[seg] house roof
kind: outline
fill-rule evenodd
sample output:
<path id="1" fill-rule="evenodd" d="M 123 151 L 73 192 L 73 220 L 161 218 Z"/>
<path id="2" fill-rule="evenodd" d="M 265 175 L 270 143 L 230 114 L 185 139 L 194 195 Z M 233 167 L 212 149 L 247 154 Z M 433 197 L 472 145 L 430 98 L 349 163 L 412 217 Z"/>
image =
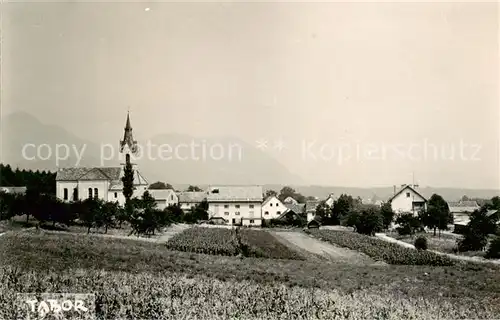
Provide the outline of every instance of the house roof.
<path id="1" fill-rule="evenodd" d="M 448 202 L 448 206 L 451 207 L 479 207 L 478 203 L 475 201 L 459 201 L 457 202 Z"/>
<path id="2" fill-rule="evenodd" d="M 312 223 L 319 225 L 317 226 L 321 226 L 321 224 L 316 218 L 312 220 L 307 223 L 307 227 L 308 226 L 311 224 L 314 224 Z"/>
<path id="3" fill-rule="evenodd" d="M 99 180 L 107 180 L 111 181 L 110 190 L 119 190 L 123 189 L 121 178 L 123 175 L 123 167 L 93 167 L 89 168 L 85 167 L 79 167 L 77 168 L 62 168 L 57 171 L 56 177 L 56 181 L 66 181 Z M 134 169 L 134 185 L 148 185 L 148 181 L 143 177 L 139 170 Z"/>
<path id="4" fill-rule="evenodd" d="M 306 204 L 300 204 L 286 203 L 285 206 L 290 211 L 292 211 L 298 214 L 301 213 L 305 212 L 305 210 Z"/>
<path id="5" fill-rule="evenodd" d="M 26 193 L 27 187 L 0 187 L 0 191 L 2 192 L 9 193 Z"/>
<path id="6" fill-rule="evenodd" d="M 269 202 L 273 199 L 274 199 L 280 202 L 281 203 L 282 203 L 278 198 L 277 196 L 270 196 L 268 197 L 263 201 L 262 206 L 266 205 Z"/>
<path id="7" fill-rule="evenodd" d="M 148 191 L 151 195 L 151 196 L 157 200 L 164 200 L 169 199 L 171 195 L 175 195 L 177 198 L 177 196 L 173 190 L 171 189 L 149 189 Z"/>
<path id="8" fill-rule="evenodd" d="M 298 203 L 298 201 L 292 197 L 290 196 L 289 196 L 285 199 L 284 199 L 283 203 L 290 203 L 288 202 Z"/>
<path id="9" fill-rule="evenodd" d="M 406 185 L 403 187 L 387 201 L 391 202 L 395 197 L 396 197 L 406 190 L 409 189 L 411 190 L 426 201 L 428 200 L 421 194 L 414 189 L 414 188 L 409 185 Z"/>
<path id="10" fill-rule="evenodd" d="M 177 194 L 180 203 L 199 203 L 206 199 L 208 193 L 204 192 L 196 192 L 184 191 L 186 192 L 181 192 Z"/>
<path id="11" fill-rule="evenodd" d="M 211 202 L 226 201 L 243 201 L 262 202 L 263 198 L 262 194 L 263 192 L 262 186 L 211 186 L 208 190 L 207 201 Z"/>
<path id="12" fill-rule="evenodd" d="M 306 204 L 305 209 L 306 207 L 306 212 L 310 212 L 315 211 L 317 207 L 320 203 L 322 201 L 307 201 Z"/>

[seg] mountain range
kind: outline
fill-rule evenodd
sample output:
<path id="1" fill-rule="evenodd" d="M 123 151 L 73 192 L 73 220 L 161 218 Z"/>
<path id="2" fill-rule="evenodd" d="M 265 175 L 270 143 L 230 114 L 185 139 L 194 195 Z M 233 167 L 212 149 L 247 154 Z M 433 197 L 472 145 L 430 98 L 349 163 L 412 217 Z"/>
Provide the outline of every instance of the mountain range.
<path id="1" fill-rule="evenodd" d="M 219 137 L 194 137 L 184 134 L 167 133 L 151 137 L 148 141 L 138 141 L 144 153 L 132 160 L 150 182 L 159 181 L 168 182 L 178 189 L 183 189 L 189 185 L 205 186 L 211 184 L 256 184 L 263 185 L 265 190 L 271 189 L 278 191 L 285 185 L 292 186 L 299 192 L 307 196 L 311 195 L 323 198 L 332 193 L 337 194 L 346 193 L 366 199 L 386 199 L 394 193 L 394 186 L 371 188 L 353 188 L 337 186 L 327 186 L 307 185 L 306 180 L 290 172 L 286 167 L 269 155 L 238 138 L 229 136 Z M 55 170 L 59 167 L 86 166 L 118 166 L 124 161 L 118 155 L 118 141 L 122 136 L 108 143 L 98 143 L 78 137 L 63 127 L 41 123 L 35 116 L 22 112 L 17 112 L 1 118 L 1 162 L 16 167 L 35 170 Z M 453 188 L 440 188 L 425 187 L 417 189 L 428 198 L 435 193 L 442 195 L 447 201 L 457 200 L 465 195 L 471 198 L 490 198 L 500 194 L 499 190 Z M 60 160 L 56 161 L 56 150 L 58 150 Z"/>

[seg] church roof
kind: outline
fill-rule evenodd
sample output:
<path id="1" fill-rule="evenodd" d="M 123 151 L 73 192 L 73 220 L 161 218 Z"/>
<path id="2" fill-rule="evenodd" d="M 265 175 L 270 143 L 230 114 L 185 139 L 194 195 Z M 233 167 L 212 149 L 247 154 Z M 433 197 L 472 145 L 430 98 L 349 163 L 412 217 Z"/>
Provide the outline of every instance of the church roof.
<path id="1" fill-rule="evenodd" d="M 94 180 L 109 180 L 111 183 L 110 190 L 121 190 L 123 187 L 121 180 L 123 173 L 123 167 L 94 167 L 90 168 L 82 167 L 78 168 L 63 168 L 59 169 L 56 175 L 56 181 L 78 181 L 87 180 L 85 181 Z M 134 185 L 149 185 L 148 181 L 143 177 L 139 170 L 134 169 Z"/>

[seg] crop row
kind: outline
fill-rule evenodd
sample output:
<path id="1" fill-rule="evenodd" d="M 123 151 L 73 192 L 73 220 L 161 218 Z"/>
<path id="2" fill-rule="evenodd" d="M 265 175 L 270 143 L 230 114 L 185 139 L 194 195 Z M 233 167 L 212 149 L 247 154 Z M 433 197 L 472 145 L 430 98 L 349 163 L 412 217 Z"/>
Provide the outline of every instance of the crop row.
<path id="1" fill-rule="evenodd" d="M 279 242 L 270 234 L 264 231 L 257 230 L 237 229 L 209 228 L 190 228 L 176 235 L 169 240 L 166 245 L 171 250 L 218 255 L 234 256 L 240 254 L 247 257 L 259 257 L 275 259 L 284 259 L 303 260 L 303 257 Z"/>
<path id="2" fill-rule="evenodd" d="M 391 243 L 372 237 L 348 231 L 326 230 L 308 230 L 307 232 L 318 238 L 342 247 L 346 247 L 363 253 L 377 260 L 382 260 L 390 264 L 399 265 L 418 265 L 441 266 L 450 266 L 455 264 L 455 261 L 447 257 L 443 256 L 427 251 L 420 251 L 403 247 L 397 244 Z"/>

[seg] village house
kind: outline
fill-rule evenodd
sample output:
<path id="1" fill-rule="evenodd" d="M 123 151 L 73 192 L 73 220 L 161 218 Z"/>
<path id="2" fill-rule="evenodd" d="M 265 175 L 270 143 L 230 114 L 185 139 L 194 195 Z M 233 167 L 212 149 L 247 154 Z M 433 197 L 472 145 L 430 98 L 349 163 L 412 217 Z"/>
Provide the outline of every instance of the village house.
<path id="1" fill-rule="evenodd" d="M 469 201 L 461 200 L 454 202 L 447 202 L 449 210 L 453 214 L 454 222 L 454 232 L 458 233 L 462 232 L 464 227 L 469 223 L 470 219 L 470 214 L 474 212 L 475 210 L 479 210 L 480 208 L 479 204 L 475 201 Z"/>
<path id="2" fill-rule="evenodd" d="M 422 210 L 427 210 L 427 199 L 418 192 L 415 185 L 402 185 L 400 190 L 394 193 L 394 194 L 388 201 L 391 203 L 392 209 L 395 213 L 411 213 L 416 215 Z"/>
<path id="3" fill-rule="evenodd" d="M 174 190 L 170 189 L 149 189 L 148 191 L 155 200 L 158 209 L 162 210 L 169 206 L 176 205 L 180 202 L 177 195 Z"/>
<path id="4" fill-rule="evenodd" d="M 284 199 L 283 203 L 286 204 L 286 203 L 299 204 L 297 203 L 299 202 L 292 197 L 291 196 L 287 197 L 286 199 Z"/>
<path id="5" fill-rule="evenodd" d="M 82 200 L 87 198 L 98 199 L 111 202 L 117 202 L 121 205 L 125 205 L 125 198 L 123 194 L 123 184 L 121 180 L 124 175 L 124 164 L 120 167 L 96 167 L 86 168 L 80 167 L 66 168 L 62 168 L 57 171 L 56 178 L 56 196 L 60 199 L 66 202 Z M 130 159 L 130 154 L 135 154 L 137 151 L 137 142 L 133 138 L 129 114 L 127 114 L 126 124 L 124 132 L 124 138 L 120 142 L 120 152 Z M 134 174 L 133 179 L 133 193 L 132 198 L 140 198 L 148 188 L 149 184 L 139 171 L 137 165 L 131 163 Z"/>
<path id="6" fill-rule="evenodd" d="M 210 186 L 207 192 L 208 211 L 209 219 L 217 217 L 225 219 L 231 225 L 258 226 L 262 226 L 262 210 L 263 194 L 261 186 Z"/>
<path id="7" fill-rule="evenodd" d="M 315 218 L 316 214 L 316 209 L 317 207 L 320 203 L 320 201 L 307 201 L 305 205 L 305 210 L 308 223 L 309 222 L 313 220 Z"/>
<path id="8" fill-rule="evenodd" d="M 0 187 L 0 192 L 11 194 L 26 194 L 27 189 L 28 188 L 24 186 L 22 187 L 7 187 L 4 186 Z"/>
<path id="9" fill-rule="evenodd" d="M 275 219 L 277 218 L 288 209 L 287 208 L 276 196 L 269 196 L 262 204 L 262 218 L 265 219 Z"/>
<path id="10" fill-rule="evenodd" d="M 325 203 L 325 204 L 331 208 L 331 206 L 332 208 L 334 204 L 336 200 L 336 199 L 333 193 L 330 193 L 328 197 L 326 198 Z"/>
<path id="11" fill-rule="evenodd" d="M 179 192 L 177 195 L 179 207 L 184 211 L 186 212 L 199 205 L 207 198 L 207 193 L 203 191 L 197 192 L 186 191 L 184 192 Z"/>

